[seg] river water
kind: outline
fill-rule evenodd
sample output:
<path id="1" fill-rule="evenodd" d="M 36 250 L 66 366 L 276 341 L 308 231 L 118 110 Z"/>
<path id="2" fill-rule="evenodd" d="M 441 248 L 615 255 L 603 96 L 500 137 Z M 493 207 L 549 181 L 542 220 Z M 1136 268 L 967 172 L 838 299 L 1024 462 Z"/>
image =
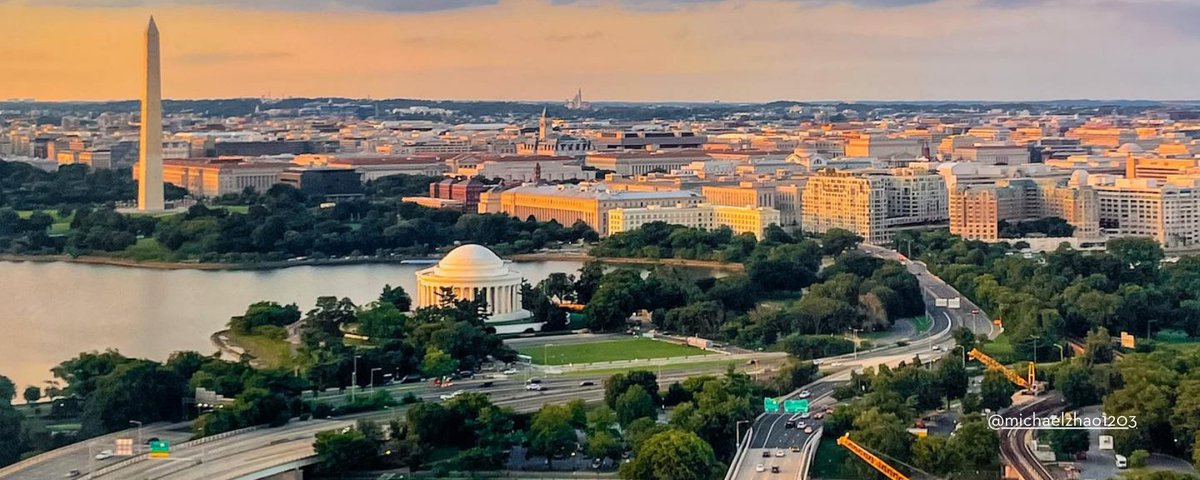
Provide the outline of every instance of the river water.
<path id="1" fill-rule="evenodd" d="M 84 351 L 118 349 L 123 355 L 161 360 L 176 350 L 195 350 L 206 354 L 216 352 L 208 337 L 224 327 L 230 317 L 244 312 L 249 304 L 262 300 L 299 304 L 303 312 L 312 307 L 318 296 L 348 297 L 360 304 L 375 300 L 385 284 L 403 286 L 411 295 L 415 290 L 415 273 L 426 265 L 378 264 L 331 266 L 301 266 L 275 270 L 237 271 L 163 270 L 67 263 L 0 262 L 0 373 L 15 381 L 19 391 L 28 385 L 42 385 L 53 377 L 48 369 Z M 556 272 L 575 273 L 583 264 L 571 261 L 545 261 L 513 264 L 533 284 Z"/>

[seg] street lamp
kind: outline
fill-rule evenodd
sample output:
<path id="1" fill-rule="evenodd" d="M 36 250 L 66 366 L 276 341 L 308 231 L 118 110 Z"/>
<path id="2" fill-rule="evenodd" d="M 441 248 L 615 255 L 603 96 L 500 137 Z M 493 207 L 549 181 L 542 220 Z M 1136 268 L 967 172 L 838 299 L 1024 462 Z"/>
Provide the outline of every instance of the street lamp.
<path id="1" fill-rule="evenodd" d="M 1038 341 L 1041 337 L 1038 335 L 1030 335 L 1029 339 L 1030 338 L 1034 340 L 1033 345 L 1033 360 L 1034 364 L 1037 364 L 1037 357 Z"/>
<path id="2" fill-rule="evenodd" d="M 740 428 L 741 424 L 746 423 L 752 423 L 747 420 L 736 421 L 735 428 L 736 434 L 737 436 L 735 444 L 737 446 L 740 448 L 742 440 L 742 436 L 740 434 Z"/>
<path id="3" fill-rule="evenodd" d="M 857 351 L 859 343 L 858 332 L 862 329 L 854 328 L 849 328 L 854 334 L 853 345 L 854 343 L 854 359 L 857 360 Z"/>
<path id="4" fill-rule="evenodd" d="M 1151 339 L 1151 324 L 1155 322 L 1157 320 L 1153 319 L 1149 319 L 1148 317 L 1147 322 L 1147 332 L 1146 339 L 1149 340 Z"/>
<path id="5" fill-rule="evenodd" d="M 554 346 L 551 344 L 544 344 L 543 347 L 543 365 L 548 365 L 548 350 L 547 350 L 549 346 Z"/>
<path id="6" fill-rule="evenodd" d="M 1057 343 L 1053 345 L 1057 348 L 1058 348 L 1060 355 L 1060 363 L 1064 362 L 1065 360 L 1064 353 L 1064 349 L 1062 345 Z"/>
<path id="7" fill-rule="evenodd" d="M 965 369 L 966 365 L 966 350 L 964 345 L 957 345 L 953 348 L 956 349 L 962 349 L 962 361 L 964 369 Z"/>
<path id="8" fill-rule="evenodd" d="M 134 420 L 130 420 L 128 424 L 137 426 L 138 449 L 140 449 L 142 444 L 142 432 L 143 422 Z M 135 454 L 138 452 L 135 450 Z"/>
<path id="9" fill-rule="evenodd" d="M 382 368 L 372 368 L 370 371 L 370 389 L 374 390 L 373 389 L 374 379 L 375 372 L 378 371 L 382 370 Z"/>
<path id="10" fill-rule="evenodd" d="M 351 401 L 353 402 L 355 398 L 355 392 L 357 388 L 357 363 L 361 356 L 359 355 L 355 355 L 353 361 L 354 359 L 354 364 L 352 374 L 351 397 Z"/>

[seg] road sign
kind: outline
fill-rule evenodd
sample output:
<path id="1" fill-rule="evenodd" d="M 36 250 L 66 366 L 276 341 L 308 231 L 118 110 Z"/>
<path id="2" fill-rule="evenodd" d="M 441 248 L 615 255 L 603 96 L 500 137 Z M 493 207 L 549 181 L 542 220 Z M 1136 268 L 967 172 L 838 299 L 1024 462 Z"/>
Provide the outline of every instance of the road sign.
<path id="1" fill-rule="evenodd" d="M 1122 331 L 1120 334 L 1120 343 L 1123 348 L 1134 349 L 1136 344 L 1135 339 L 1132 335 L 1127 332 Z"/>
<path id="2" fill-rule="evenodd" d="M 794 399 L 792 400 L 785 400 L 784 405 L 784 411 L 787 413 L 807 413 L 809 410 L 809 401 L 806 399 Z"/>
<path id="3" fill-rule="evenodd" d="M 134 454 L 133 447 L 134 440 L 130 438 L 118 438 L 116 441 L 116 448 L 115 455 L 120 456 L 131 456 Z"/>
<path id="4" fill-rule="evenodd" d="M 149 456 L 152 458 L 169 458 L 170 447 L 168 442 L 164 440 L 157 440 L 149 442 L 150 451 Z"/>
<path id="5" fill-rule="evenodd" d="M 766 397 L 768 398 L 764 398 L 764 411 L 769 413 L 772 412 L 778 412 L 780 405 L 778 401 L 774 398 Z"/>

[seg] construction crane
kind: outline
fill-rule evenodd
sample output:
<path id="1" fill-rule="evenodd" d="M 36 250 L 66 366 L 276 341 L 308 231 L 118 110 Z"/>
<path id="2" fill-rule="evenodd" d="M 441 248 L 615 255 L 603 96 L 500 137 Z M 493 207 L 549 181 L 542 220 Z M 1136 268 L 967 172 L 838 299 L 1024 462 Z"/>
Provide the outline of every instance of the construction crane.
<path id="1" fill-rule="evenodd" d="M 906 476 L 860 445 L 851 440 L 847 433 L 835 440 L 838 445 L 846 448 L 864 461 L 887 477 L 891 480 L 911 480 Z"/>
<path id="2" fill-rule="evenodd" d="M 989 369 L 1000 371 L 1011 382 L 1032 393 L 1036 393 L 1040 390 L 1037 386 L 1035 368 L 1035 364 L 1030 362 L 1028 368 L 1028 378 L 1024 377 L 995 360 L 977 349 L 973 349 L 968 352 L 968 356 L 983 363 Z"/>

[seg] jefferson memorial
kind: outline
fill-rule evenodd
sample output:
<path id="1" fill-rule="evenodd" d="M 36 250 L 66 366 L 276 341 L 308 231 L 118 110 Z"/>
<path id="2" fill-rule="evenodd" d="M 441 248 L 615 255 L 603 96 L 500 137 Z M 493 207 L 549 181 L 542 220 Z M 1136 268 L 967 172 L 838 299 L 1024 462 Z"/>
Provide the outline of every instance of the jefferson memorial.
<path id="1" fill-rule="evenodd" d="M 496 329 L 497 333 L 519 333 L 529 330 L 539 330 L 541 325 L 528 321 L 532 313 L 522 308 L 520 287 L 523 277 L 488 248 L 473 244 L 466 244 L 453 249 L 434 266 L 417 272 L 417 308 L 439 305 L 439 293 L 444 288 L 450 288 L 457 299 L 486 299 L 490 315 L 487 323 Z"/>

